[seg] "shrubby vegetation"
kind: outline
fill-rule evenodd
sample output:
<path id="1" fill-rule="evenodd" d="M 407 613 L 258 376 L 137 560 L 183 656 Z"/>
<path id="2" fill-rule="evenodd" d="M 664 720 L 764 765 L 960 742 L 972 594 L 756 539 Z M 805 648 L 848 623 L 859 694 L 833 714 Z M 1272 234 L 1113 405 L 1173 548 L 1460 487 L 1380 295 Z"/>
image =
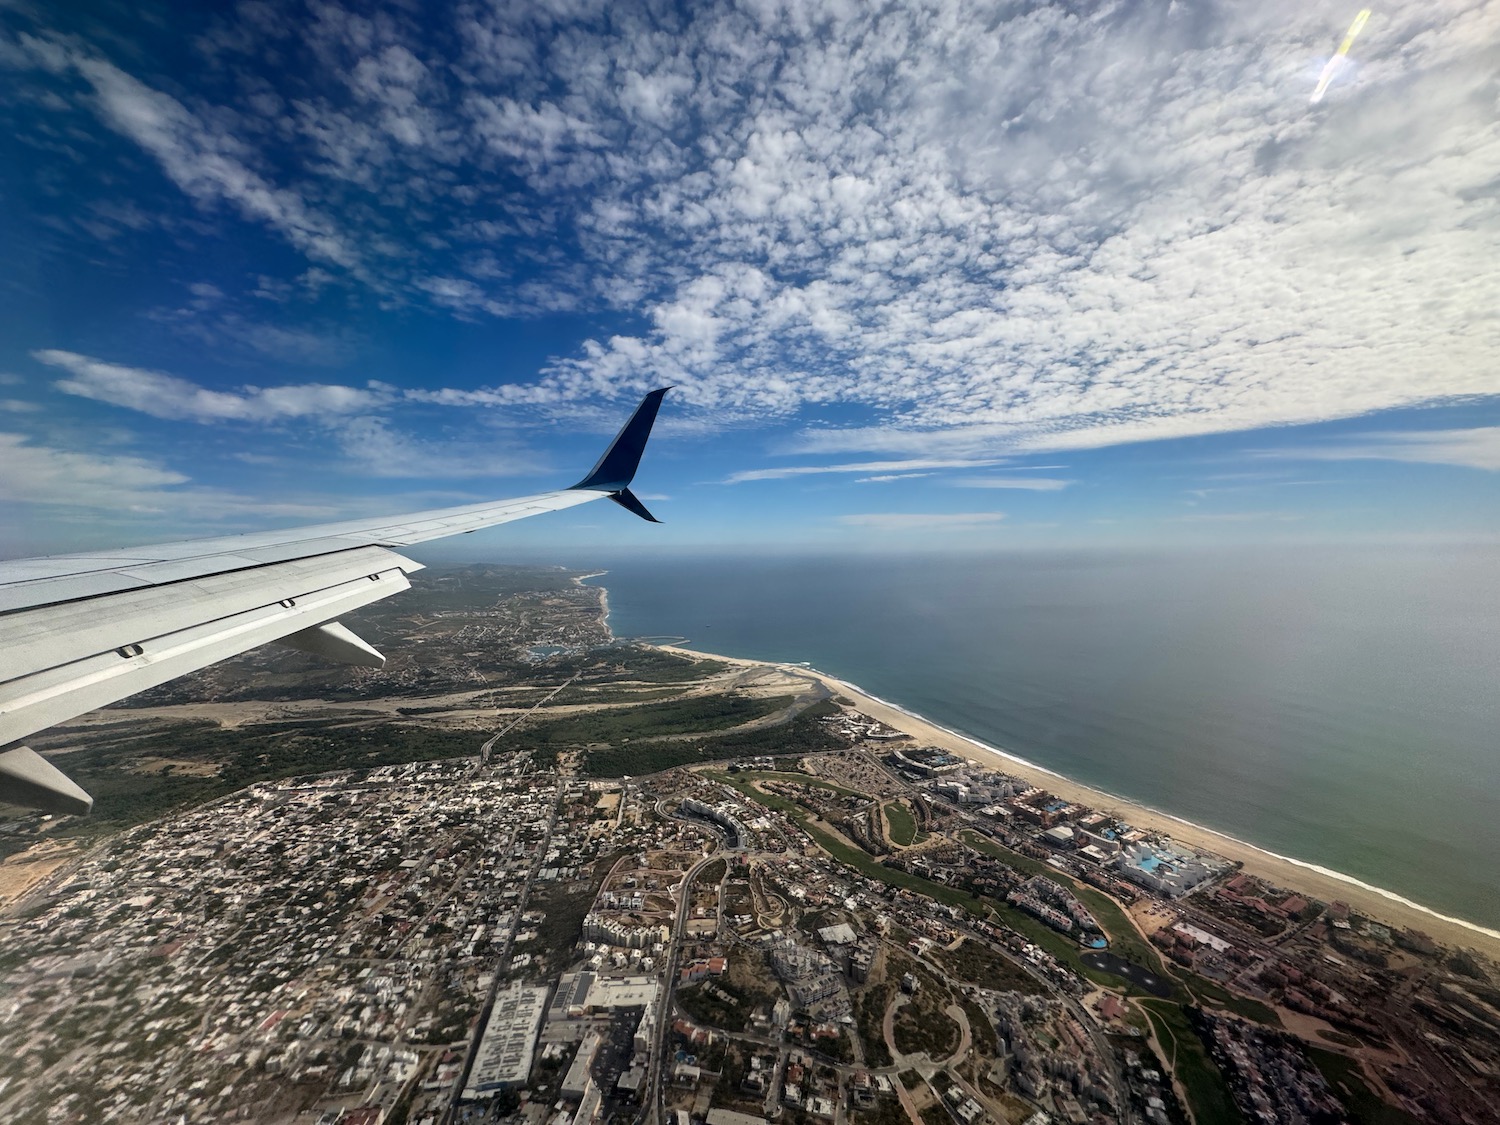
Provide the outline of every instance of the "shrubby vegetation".
<path id="1" fill-rule="evenodd" d="M 884 1040 L 883 1031 L 883 1019 L 885 1010 L 895 986 L 888 983 L 878 983 L 869 986 L 857 1000 L 856 1013 L 857 1030 L 862 1040 L 866 1062 L 869 1066 L 880 1067 L 889 1066 L 893 1061 Z"/>
<path id="2" fill-rule="evenodd" d="M 723 759 L 795 752 L 802 754 L 842 748 L 845 743 L 815 720 L 829 711 L 828 705 L 820 703 L 806 709 L 790 722 L 747 731 L 737 731 L 716 737 L 668 742 L 635 742 L 592 751 L 587 758 L 584 772 L 595 777 L 643 776 L 676 767 Z M 783 697 L 781 706 L 785 706 L 790 697 Z"/>
<path id="3" fill-rule="evenodd" d="M 576 747 L 610 744 L 682 734 L 707 733 L 724 730 L 775 714 L 793 703 L 793 697 L 754 698 L 735 694 L 720 694 L 654 704 L 648 707 L 618 708 L 576 713 L 560 718 L 529 722 L 496 743 L 496 750 L 502 752 L 526 749 Z"/>
<path id="4" fill-rule="evenodd" d="M 92 817 L 65 825 L 66 834 L 97 835 L 162 816 L 174 809 L 211 800 L 253 783 L 319 772 L 388 765 L 476 754 L 481 740 L 475 733 L 390 723 L 338 726 L 327 720 L 267 724 L 231 730 L 192 724 L 136 739 L 82 749 L 68 756 L 68 773 L 96 799 Z M 160 756 L 220 764 L 216 774 L 144 773 L 131 769 L 141 758 Z"/>

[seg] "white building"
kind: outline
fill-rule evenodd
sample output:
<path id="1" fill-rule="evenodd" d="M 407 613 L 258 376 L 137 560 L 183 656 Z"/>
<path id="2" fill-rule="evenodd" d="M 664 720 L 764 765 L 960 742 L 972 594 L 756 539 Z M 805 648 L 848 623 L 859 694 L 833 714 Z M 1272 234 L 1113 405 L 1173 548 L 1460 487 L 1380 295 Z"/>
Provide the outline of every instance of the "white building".
<path id="1" fill-rule="evenodd" d="M 516 981 L 497 994 L 464 1093 L 465 1098 L 489 1097 L 500 1090 L 525 1083 L 531 1068 L 535 1045 L 546 1006 L 548 991 L 546 987 L 527 987 Z"/>
<path id="2" fill-rule="evenodd" d="M 1133 843 L 1122 852 L 1117 861 L 1119 870 L 1125 878 L 1169 897 L 1181 896 L 1212 877 L 1215 869 L 1200 861 L 1172 854 L 1164 854 L 1143 843 Z"/>

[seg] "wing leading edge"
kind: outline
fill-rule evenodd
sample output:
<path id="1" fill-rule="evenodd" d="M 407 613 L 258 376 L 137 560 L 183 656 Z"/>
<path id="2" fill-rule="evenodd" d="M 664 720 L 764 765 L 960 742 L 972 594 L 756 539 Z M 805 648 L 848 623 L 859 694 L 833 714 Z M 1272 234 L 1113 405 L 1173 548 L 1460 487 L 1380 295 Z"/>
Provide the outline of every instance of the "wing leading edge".
<path id="1" fill-rule="evenodd" d="M 421 564 L 391 550 L 608 497 L 649 522 L 657 522 L 629 489 L 664 395 L 665 387 L 647 394 L 591 472 L 571 488 L 536 495 L 411 514 L 136 548 L 0 563 L 0 801 L 68 813 L 89 812 L 93 798 L 20 740 L 36 732 L 265 643 L 276 642 L 343 662 L 379 667 L 385 658 L 336 620 L 350 610 L 405 590 Z"/>

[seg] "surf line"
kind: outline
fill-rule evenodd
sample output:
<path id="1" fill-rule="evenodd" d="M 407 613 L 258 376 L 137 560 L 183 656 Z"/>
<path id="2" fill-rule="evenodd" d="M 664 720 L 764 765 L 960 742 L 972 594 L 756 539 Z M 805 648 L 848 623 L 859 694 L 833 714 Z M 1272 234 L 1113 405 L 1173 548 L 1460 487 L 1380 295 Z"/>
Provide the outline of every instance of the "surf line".
<path id="1" fill-rule="evenodd" d="M 1106 797 L 1126 805 L 1134 805 L 1152 814 L 1225 840 L 1251 851 L 1362 889 L 1446 923 L 1458 926 L 1500 941 L 1500 931 L 1456 916 L 1446 914 L 1397 893 L 1328 867 L 1279 853 L 1216 829 L 1159 809 L 1142 801 L 1122 796 L 1067 776 L 1062 773 L 932 720 L 899 704 L 880 697 L 848 681 L 822 671 L 805 662 L 771 662 L 791 673 L 813 674 L 821 679 L 864 697 L 986 752 L 1043 774 L 1092 789 Z M 694 650 L 707 657 L 714 654 Z"/>

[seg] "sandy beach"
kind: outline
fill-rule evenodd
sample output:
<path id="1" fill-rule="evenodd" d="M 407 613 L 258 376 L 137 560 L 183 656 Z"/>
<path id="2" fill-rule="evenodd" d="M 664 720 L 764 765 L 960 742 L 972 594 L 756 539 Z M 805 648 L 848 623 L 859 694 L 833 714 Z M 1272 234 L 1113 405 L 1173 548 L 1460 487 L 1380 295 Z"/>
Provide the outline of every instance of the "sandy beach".
<path id="1" fill-rule="evenodd" d="M 1242 863 L 1245 871 L 1276 885 L 1325 901 L 1342 901 L 1359 913 L 1398 928 L 1421 930 L 1442 944 L 1472 949 L 1500 960 L 1500 933 L 1454 918 L 1450 918 L 1349 877 L 1277 855 L 1237 839 L 1084 785 L 1020 758 L 1006 754 L 864 693 L 856 686 L 813 669 L 793 664 L 770 664 L 789 674 L 820 681 L 835 693 L 849 699 L 862 712 L 926 745 L 936 746 L 987 766 L 1031 781 L 1064 798 L 1109 813 L 1136 826 L 1164 833 L 1185 845 Z M 713 659 L 744 667 L 767 666 L 769 662 L 748 660 L 670 645 L 658 647 L 689 657 Z"/>

